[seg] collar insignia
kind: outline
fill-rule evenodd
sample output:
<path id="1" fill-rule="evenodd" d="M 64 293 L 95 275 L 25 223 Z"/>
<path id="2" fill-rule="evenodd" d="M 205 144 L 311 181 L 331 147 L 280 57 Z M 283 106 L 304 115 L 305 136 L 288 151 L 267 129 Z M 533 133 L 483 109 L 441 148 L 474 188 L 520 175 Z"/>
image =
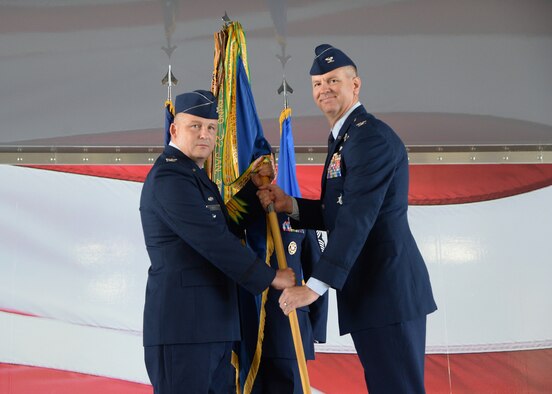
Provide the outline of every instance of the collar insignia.
<path id="1" fill-rule="evenodd" d="M 364 121 L 357 123 L 356 126 L 358 127 L 362 126 L 368 122 L 365 120 Z"/>
<path id="2" fill-rule="evenodd" d="M 166 160 L 166 162 L 177 162 L 178 159 L 176 157 L 170 156 L 172 157 L 168 157 L 164 160 Z"/>

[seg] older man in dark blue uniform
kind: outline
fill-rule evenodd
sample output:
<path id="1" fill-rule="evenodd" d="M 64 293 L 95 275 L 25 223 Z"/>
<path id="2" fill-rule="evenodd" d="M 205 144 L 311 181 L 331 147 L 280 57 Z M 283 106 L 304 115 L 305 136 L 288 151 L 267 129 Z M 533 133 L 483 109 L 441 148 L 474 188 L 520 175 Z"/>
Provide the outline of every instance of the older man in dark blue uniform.
<path id="1" fill-rule="evenodd" d="M 426 315 L 436 310 L 427 269 L 410 230 L 407 217 L 408 201 L 408 158 L 404 144 L 390 127 L 367 112 L 358 100 L 361 84 L 355 64 L 345 53 L 325 43 L 315 49 L 315 57 L 310 71 L 314 101 L 328 120 L 331 130 L 322 181 L 321 200 L 294 199 L 286 195 L 274 185 L 262 187 L 259 196 L 265 206 L 274 201 L 277 212 L 287 212 L 298 221 L 292 221 L 293 227 L 325 229 L 329 232 L 328 243 L 306 286 L 285 289 L 279 300 L 284 313 L 313 302 L 331 286 L 337 290 L 340 333 L 350 333 L 364 370 L 369 393 L 424 393 L 424 363 L 426 324 Z"/>
<path id="2" fill-rule="evenodd" d="M 171 141 L 157 160 L 148 175 L 143 187 L 140 204 L 140 211 L 147 250 L 151 261 L 146 291 L 143 338 L 147 371 L 156 394 L 179 393 L 229 393 L 233 385 L 231 358 L 232 343 L 241 338 L 237 298 L 237 283 L 255 295 L 271 285 L 279 289 L 294 285 L 295 277 L 291 269 L 277 271 L 268 266 L 249 249 L 243 246 L 238 237 L 230 230 L 228 214 L 216 185 L 210 181 L 202 167 L 213 150 L 217 128 L 216 99 L 210 92 L 199 90 L 177 96 L 175 103 L 175 118 L 170 127 Z M 261 185 L 261 176 L 273 174 L 268 165 L 252 177 L 254 184 Z"/>

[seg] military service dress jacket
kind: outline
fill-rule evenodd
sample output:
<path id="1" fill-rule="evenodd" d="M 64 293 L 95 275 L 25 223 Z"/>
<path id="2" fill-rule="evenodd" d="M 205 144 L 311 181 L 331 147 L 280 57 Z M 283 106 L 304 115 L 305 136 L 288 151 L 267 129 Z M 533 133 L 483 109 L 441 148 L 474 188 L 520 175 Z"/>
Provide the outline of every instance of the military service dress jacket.
<path id="1" fill-rule="evenodd" d="M 143 342 L 145 346 L 167 344 L 233 341 L 240 339 L 240 330 L 236 282 L 254 294 L 259 294 L 270 285 L 275 276 L 275 270 L 265 264 L 230 231 L 228 214 L 216 185 L 210 181 L 205 172 L 179 150 L 168 145 L 150 170 L 143 187 L 140 203 L 140 210 L 145 241 L 151 264 L 148 273 L 144 314 Z"/>
<path id="2" fill-rule="evenodd" d="M 340 333 L 344 334 L 373 327 L 378 327 L 417 318 L 436 310 L 426 266 L 410 230 L 407 217 L 409 176 L 407 151 L 401 140 L 389 126 L 367 113 L 363 106 L 359 106 L 349 115 L 335 140 L 329 147 L 322 178 L 321 200 L 298 199 L 300 222 L 292 221 L 292 227 L 324 229 L 328 230 L 328 243 L 320 260 L 313 268 L 312 277 L 321 280 L 337 290 Z"/>

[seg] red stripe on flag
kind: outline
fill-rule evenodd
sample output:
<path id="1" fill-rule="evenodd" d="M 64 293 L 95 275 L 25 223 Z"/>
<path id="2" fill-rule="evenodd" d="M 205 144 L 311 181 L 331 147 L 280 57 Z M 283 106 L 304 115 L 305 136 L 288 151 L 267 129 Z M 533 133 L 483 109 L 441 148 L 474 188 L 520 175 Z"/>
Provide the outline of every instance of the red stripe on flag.
<path id="1" fill-rule="evenodd" d="M 552 164 L 486 164 L 478 165 L 410 165 L 410 181 L 409 204 L 414 205 L 440 205 L 466 203 L 490 200 L 507 197 L 528 192 L 552 185 Z M 147 165 L 131 165 L 127 166 L 113 165 L 39 165 L 27 167 L 139 182 L 143 182 L 151 166 Z M 320 194 L 322 165 L 297 165 L 296 172 L 303 198 L 319 199 Z"/>
<path id="2" fill-rule="evenodd" d="M 497 199 L 524 193 L 552 185 L 552 164 L 520 164 L 510 165 L 503 164 L 471 165 L 410 165 L 410 178 L 409 205 L 437 205 L 467 203 Z"/>
<path id="3" fill-rule="evenodd" d="M 144 181 L 151 168 L 151 165 L 30 165 L 24 167 L 39 169 L 84 175 L 107 178 L 140 182 Z"/>
<path id="4" fill-rule="evenodd" d="M 9 364 L 0 364 L 0 393 L 15 394 L 49 393 L 62 394 L 96 394 L 100 393 L 105 394 L 152 394 L 153 391 L 151 385 L 137 383 L 116 379 L 53 369 Z"/>
<path id="5" fill-rule="evenodd" d="M 425 383 L 427 393 L 449 393 L 462 394 L 485 393 L 552 393 L 552 375 L 549 370 L 552 363 L 552 349 L 537 350 L 465 354 L 436 354 L 426 355 L 425 372 Z M 308 366 L 310 382 L 313 387 L 327 394 L 338 393 L 366 393 L 366 387 L 362 367 L 356 355 L 352 354 L 340 354 L 316 353 L 316 360 L 309 361 Z"/>
<path id="6" fill-rule="evenodd" d="M 552 375 L 549 370 L 552 363 L 552 349 L 466 354 L 436 354 L 426 355 L 425 376 L 426 392 L 431 393 L 450 393 L 461 394 L 484 393 L 552 393 Z M 0 364 L 0 393 L 20 394 L 50 392 L 60 394 L 96 394 L 152 394 L 152 386 L 117 379 L 45 368 L 7 364 Z M 355 393 L 366 393 L 363 371 L 357 356 L 353 354 L 316 353 L 316 359 L 308 363 L 309 376 L 312 387 L 327 394 Z"/>

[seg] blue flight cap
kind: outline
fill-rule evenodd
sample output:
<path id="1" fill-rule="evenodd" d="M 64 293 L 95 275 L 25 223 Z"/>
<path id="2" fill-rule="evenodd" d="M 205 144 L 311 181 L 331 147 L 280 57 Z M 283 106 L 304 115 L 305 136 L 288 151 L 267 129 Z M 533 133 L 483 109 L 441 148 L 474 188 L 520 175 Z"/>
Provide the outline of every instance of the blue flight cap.
<path id="1" fill-rule="evenodd" d="M 310 71 L 310 75 L 321 75 L 329 72 L 337 68 L 348 66 L 352 66 L 356 67 L 355 63 L 342 51 L 328 44 L 321 44 L 315 48 L 315 57 Z"/>
<path id="2" fill-rule="evenodd" d="M 214 95 L 210 91 L 202 90 L 194 90 L 196 91 L 181 94 L 175 97 L 175 115 L 179 113 L 185 113 L 208 119 L 218 119 L 217 108 L 217 101 Z"/>

